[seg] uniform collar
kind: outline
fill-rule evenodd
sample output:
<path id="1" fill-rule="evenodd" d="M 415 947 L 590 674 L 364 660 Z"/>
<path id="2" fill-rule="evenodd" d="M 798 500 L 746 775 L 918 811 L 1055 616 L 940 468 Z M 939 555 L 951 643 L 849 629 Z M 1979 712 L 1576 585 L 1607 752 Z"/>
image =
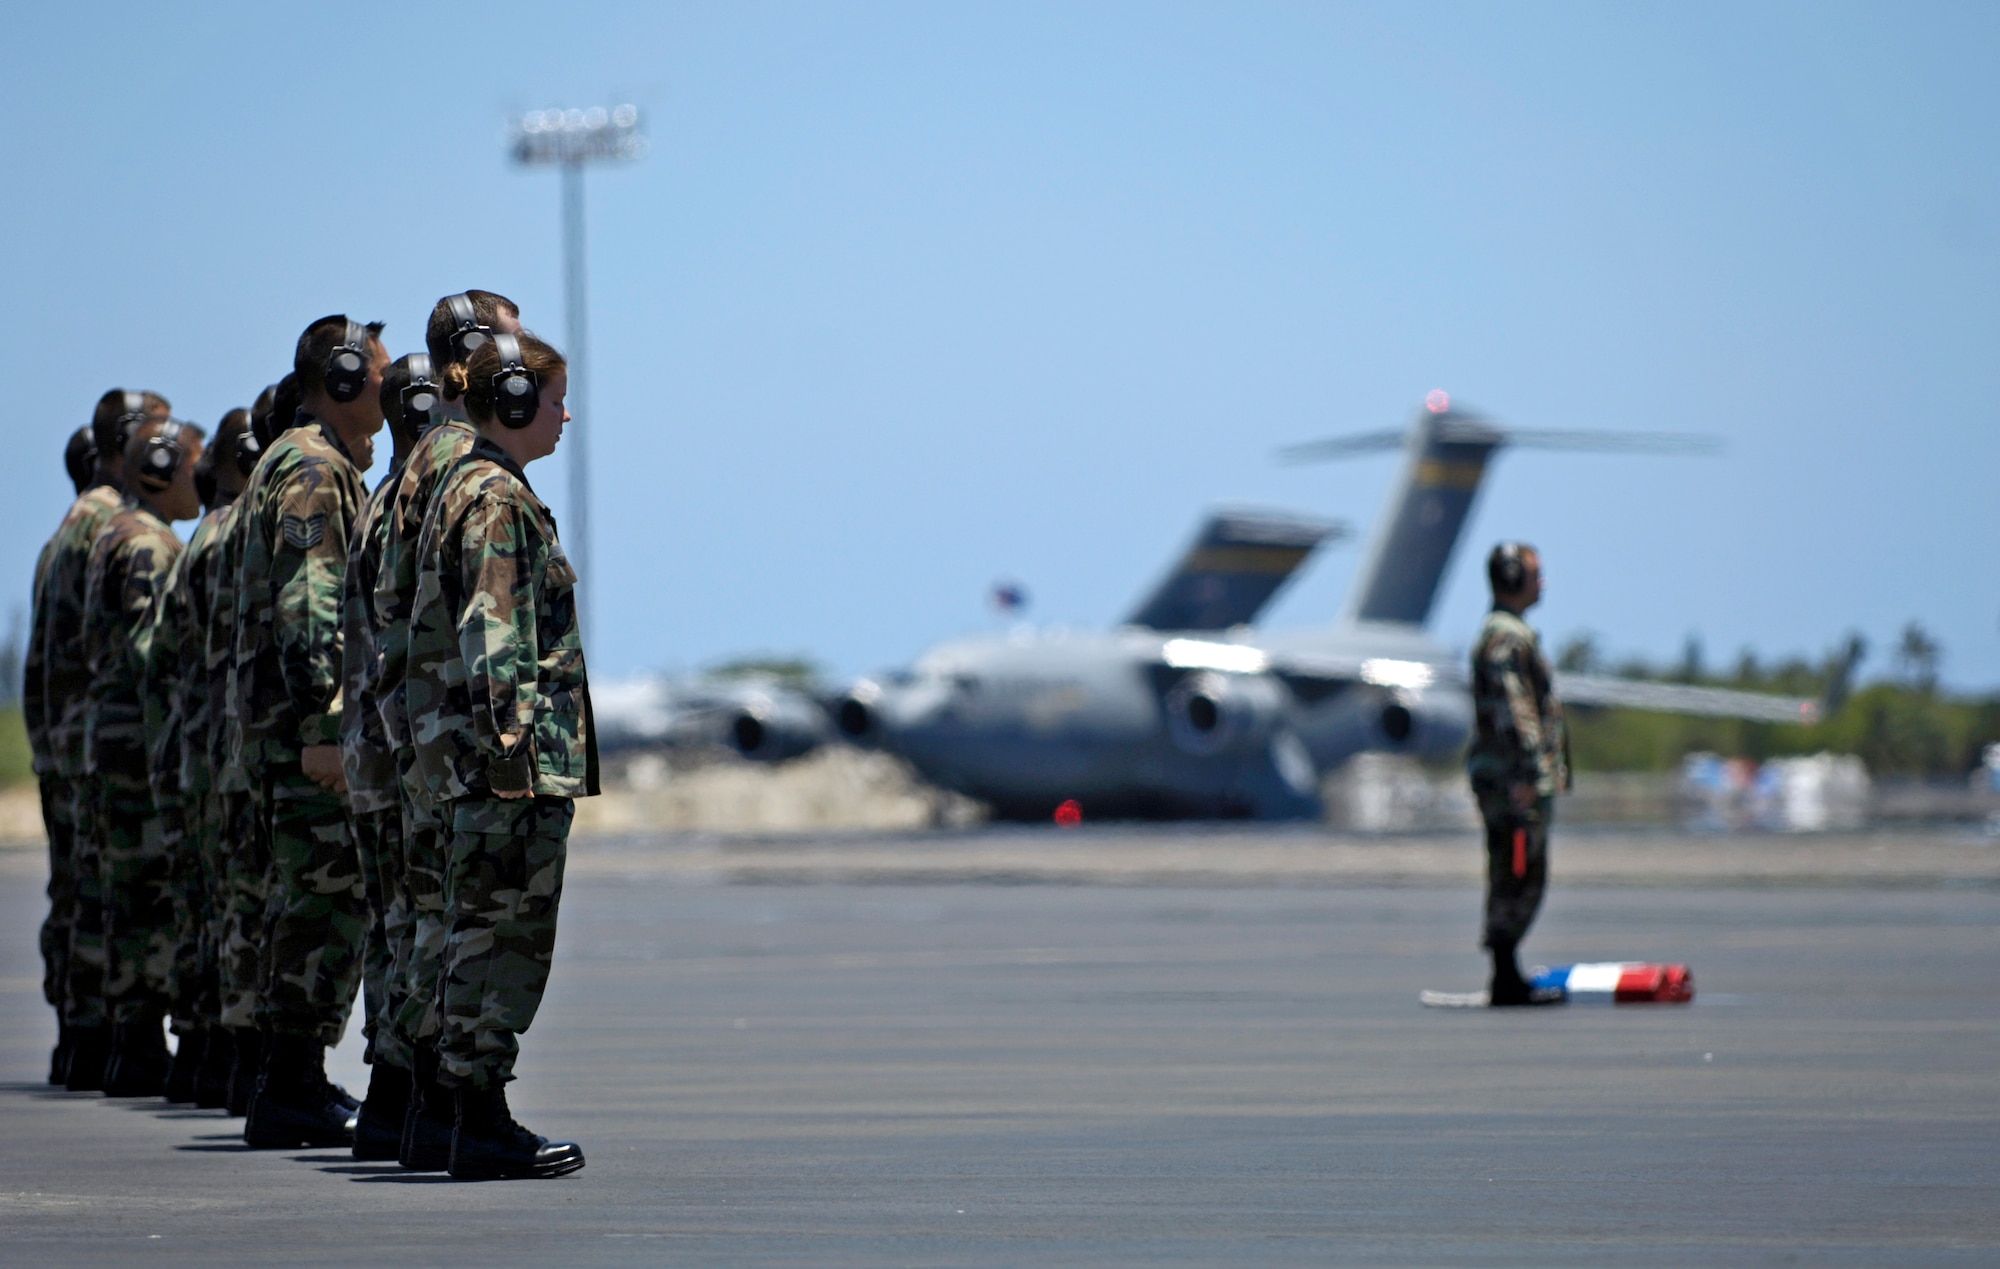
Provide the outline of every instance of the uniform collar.
<path id="1" fill-rule="evenodd" d="M 472 454 L 500 465 L 517 479 L 533 493 L 532 485 L 521 466 L 504 450 L 482 434 L 475 442 Z"/>
<path id="2" fill-rule="evenodd" d="M 296 427 L 304 427 L 311 424 L 317 424 L 321 434 L 350 464 L 358 466 L 351 451 L 330 423 L 301 409 Z"/>

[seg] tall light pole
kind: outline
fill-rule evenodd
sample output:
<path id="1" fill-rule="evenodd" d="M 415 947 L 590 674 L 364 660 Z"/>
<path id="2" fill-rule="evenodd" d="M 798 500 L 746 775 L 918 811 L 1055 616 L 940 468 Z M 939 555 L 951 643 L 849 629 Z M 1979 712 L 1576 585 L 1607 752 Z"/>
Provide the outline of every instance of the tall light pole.
<path id="1" fill-rule="evenodd" d="M 588 576 L 588 441 L 594 422 L 586 407 L 586 344 L 587 322 L 583 192 L 583 167 L 592 160 L 634 159 L 644 154 L 646 144 L 637 107 L 627 104 L 613 108 L 553 109 L 526 112 L 512 123 L 510 145 L 514 161 L 524 165 L 556 164 L 561 169 L 568 374 L 568 405 L 580 424 L 565 436 L 570 476 L 569 553 L 579 575 Z"/>

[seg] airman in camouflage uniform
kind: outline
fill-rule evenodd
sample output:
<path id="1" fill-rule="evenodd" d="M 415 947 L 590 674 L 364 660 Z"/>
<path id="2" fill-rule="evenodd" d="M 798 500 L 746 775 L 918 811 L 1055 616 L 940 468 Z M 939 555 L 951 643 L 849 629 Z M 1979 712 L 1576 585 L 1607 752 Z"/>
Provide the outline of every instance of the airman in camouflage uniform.
<path id="1" fill-rule="evenodd" d="M 419 784 L 427 798 L 450 809 L 444 964 L 436 1002 L 439 1079 L 457 1089 L 458 1115 L 449 1168 L 455 1177 L 560 1175 L 583 1165 L 582 1152 L 571 1143 L 550 1143 L 515 1124 L 504 1102 L 519 1046 L 545 993 L 552 958 L 573 798 L 597 792 L 597 762 L 574 591 L 576 577 L 558 541 L 554 519 L 530 488 L 521 465 L 554 449 L 567 416 L 561 404 L 567 376 L 558 353 L 533 337 L 500 334 L 464 366 L 468 412 L 481 423 L 479 442 L 450 472 L 425 516 L 417 554 L 421 564 L 410 628 L 406 688 Z M 538 378 L 533 414 L 514 429 L 496 423 L 493 388 L 504 355 Z"/>
<path id="2" fill-rule="evenodd" d="M 72 1050 L 65 1074 L 67 1087 L 75 1092 L 100 1089 L 111 1043 L 111 1019 L 104 1006 L 105 945 L 103 931 L 102 853 L 94 813 L 97 795 L 85 773 L 85 732 L 90 671 L 83 645 L 85 594 L 90 556 L 96 540 L 122 503 L 124 439 L 142 423 L 166 418 L 169 404 L 155 394 L 113 390 L 99 399 L 92 425 L 98 451 L 98 482 L 78 497 L 49 545 L 35 603 L 38 650 L 30 646 L 30 679 L 40 685 L 38 713 L 47 750 L 47 770 L 66 797 L 66 809 L 51 837 L 51 923 L 61 928 L 44 930 L 45 946 L 62 942 L 60 996 Z"/>
<path id="3" fill-rule="evenodd" d="M 63 532 L 60 527 L 40 551 L 34 571 L 28 645 L 23 667 L 22 706 L 32 761 L 37 776 L 50 865 L 47 893 L 51 909 L 40 931 L 40 949 L 44 965 L 43 994 L 58 1016 L 59 1040 L 51 1061 L 50 1084 L 66 1083 L 73 1045 L 64 1006 L 70 930 L 75 900 L 72 861 L 74 846 L 74 791 L 58 772 L 50 742 L 45 681 L 48 661 L 44 625 L 44 592 L 52 561 L 60 554 Z M 65 464 L 79 502 L 94 487 L 105 489 L 110 496 L 94 498 L 89 505 L 102 508 L 106 518 L 118 499 L 113 476 L 100 471 L 90 425 L 73 433 L 65 448 Z M 66 527 L 75 505 L 62 523 Z"/>
<path id="4" fill-rule="evenodd" d="M 191 470 L 201 448 L 197 429 L 168 421 L 137 428 L 124 455 L 131 488 L 93 546 L 87 571 L 83 646 L 92 679 L 86 691 L 84 763 L 88 786 L 94 793 L 93 824 L 100 855 L 105 966 L 103 992 L 115 1035 L 104 1077 L 104 1091 L 113 1096 L 153 1096 L 162 1091 L 168 1066 L 161 1025 L 167 1006 L 175 942 L 172 890 L 176 863 L 150 784 L 142 684 L 166 582 L 183 546 L 169 525 L 198 511 Z"/>
<path id="5" fill-rule="evenodd" d="M 272 859 L 257 1012 L 271 1049 L 244 1131 L 247 1143 L 262 1148 L 351 1145 L 350 1118 L 336 1109 L 353 1103 L 324 1076 L 324 1052 L 343 1032 L 357 987 L 367 924 L 365 894 L 349 825 L 339 762 L 341 641 L 340 601 L 351 531 L 365 497 L 361 481 L 381 419 L 377 394 L 388 360 L 373 329 L 336 317 L 314 322 L 300 338 L 295 364 L 307 416 L 266 451 L 239 501 L 233 738 L 259 807 Z M 361 386 L 344 401 L 329 393 L 328 378 L 343 347 L 359 354 Z"/>
<path id="6" fill-rule="evenodd" d="M 1521 615 L 1541 597 L 1540 559 L 1532 547 L 1505 542 L 1490 555 L 1487 568 L 1495 599 L 1472 653 L 1472 687 L 1477 731 L 1467 756 L 1468 774 L 1485 823 L 1488 875 L 1484 941 L 1494 961 L 1489 1000 L 1495 1005 L 1555 1003 L 1561 994 L 1532 991 L 1520 973 L 1515 953 L 1539 909 L 1546 885 L 1548 833 L 1555 795 L 1570 788 L 1567 736 L 1550 669 L 1534 632 Z"/>
<path id="7" fill-rule="evenodd" d="M 364 504 L 354 526 L 343 590 L 343 706 L 341 744 L 350 808 L 371 922 L 363 975 L 371 1079 L 356 1126 L 356 1159 L 398 1159 L 413 1080 L 414 1050 L 393 1022 L 405 993 L 396 969 L 397 952 L 408 944 L 412 916 L 405 885 L 404 814 L 397 761 L 383 723 L 378 690 L 382 663 L 375 599 L 390 523 L 391 500 L 418 433 L 429 425 L 438 396 L 427 354 L 397 360 L 382 380 L 381 403 L 395 444 L 389 471 Z"/>
<path id="8" fill-rule="evenodd" d="M 169 578 L 150 651 L 145 687 L 149 754 L 156 800 L 165 816 L 172 806 L 184 844 L 176 852 L 175 910 L 178 942 L 171 984 L 175 1032 L 181 1036 L 166 1090 L 169 1101 L 192 1101 L 205 1108 L 226 1106 L 228 1077 L 234 1055 L 231 1034 L 222 1025 L 220 958 L 230 900 L 221 795 L 216 791 L 210 731 L 221 720 L 212 716 L 205 641 L 212 622 L 213 563 L 231 507 L 245 479 L 238 455 L 249 412 L 237 408 L 224 416 L 212 446 L 205 450 L 194 472 L 205 509 Z"/>
<path id="9" fill-rule="evenodd" d="M 265 1045 L 257 1010 L 271 859 L 263 823 L 238 746 L 240 731 L 235 690 L 234 649 L 238 563 L 243 551 L 245 498 L 241 492 L 223 512 L 206 572 L 208 618 L 202 640 L 208 717 L 207 757 L 216 796 L 223 880 L 227 895 L 218 954 L 220 1020 L 233 1050 L 226 1105 L 231 1116 L 246 1116 L 262 1069 Z M 251 411 L 250 435 L 240 443 L 240 455 L 254 466 L 261 455 L 295 420 L 299 400 L 294 375 L 264 389 Z"/>
<path id="10" fill-rule="evenodd" d="M 452 1092 L 436 1083 L 435 1019 L 432 1010 L 445 940 L 444 885 L 447 828 L 416 777 L 406 682 L 411 617 L 419 570 L 418 541 L 428 508 L 451 469 L 471 450 L 477 434 L 465 416 L 462 400 L 443 403 L 441 418 L 419 436 L 385 504 L 382 554 L 373 602 L 378 654 L 377 696 L 385 734 L 396 758 L 404 821 L 402 887 L 411 917 L 395 955 L 396 1004 L 391 1022 L 399 1044 L 413 1055 L 415 1085 L 398 1158 L 406 1167 L 435 1170 L 446 1166 L 455 1113 Z M 434 370 L 441 378 L 494 333 L 519 333 L 519 307 L 496 293 L 474 290 L 439 299 L 427 324 L 426 343 Z"/>

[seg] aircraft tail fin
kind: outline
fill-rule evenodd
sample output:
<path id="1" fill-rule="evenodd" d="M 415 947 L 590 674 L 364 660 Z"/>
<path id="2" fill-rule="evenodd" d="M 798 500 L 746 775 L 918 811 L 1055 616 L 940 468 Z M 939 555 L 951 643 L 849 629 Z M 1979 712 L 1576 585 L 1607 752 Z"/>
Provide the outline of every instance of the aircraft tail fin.
<path id="1" fill-rule="evenodd" d="M 1124 623 L 1160 630 L 1220 630 L 1252 622 L 1320 544 L 1351 535 L 1341 524 L 1282 513 L 1248 510 L 1220 510 L 1211 514 L 1179 562 Z"/>
<path id="2" fill-rule="evenodd" d="M 1289 447 L 1279 453 L 1284 462 L 1313 462 L 1400 448 L 1406 453 L 1405 470 L 1371 541 L 1370 552 L 1342 617 L 1350 621 L 1425 625 L 1492 456 L 1503 447 L 1558 449 L 1604 452 L 1703 452 L 1717 447 L 1711 438 L 1682 434 L 1503 429 L 1476 415 L 1453 409 L 1444 393 L 1434 391 L 1412 427 L 1405 431 L 1376 431 Z"/>

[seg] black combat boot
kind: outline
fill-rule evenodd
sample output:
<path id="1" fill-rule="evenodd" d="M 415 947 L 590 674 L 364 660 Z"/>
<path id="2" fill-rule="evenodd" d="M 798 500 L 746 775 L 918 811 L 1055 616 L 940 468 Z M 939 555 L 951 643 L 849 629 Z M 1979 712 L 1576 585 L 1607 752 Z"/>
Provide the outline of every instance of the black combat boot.
<path id="1" fill-rule="evenodd" d="M 559 1177 L 584 1167 L 585 1159 L 579 1146 L 571 1142 L 551 1142 L 517 1124 L 508 1110 L 504 1084 L 485 1089 L 457 1088 L 456 1093 L 457 1124 L 452 1139 L 449 1173 L 456 1180 L 526 1179 Z"/>
<path id="2" fill-rule="evenodd" d="M 250 1027 L 231 1029 L 234 1041 L 226 1104 L 227 1115 L 246 1118 L 255 1095 L 258 1080 L 262 1072 L 266 1039 L 259 1029 Z"/>
<path id="3" fill-rule="evenodd" d="M 163 1093 L 171 1061 L 164 1037 L 162 1016 L 150 1011 L 138 1019 L 114 1024 L 111 1051 L 104 1070 L 103 1090 L 108 1097 L 157 1097 Z"/>
<path id="4" fill-rule="evenodd" d="M 1495 1007 L 1515 1007 L 1556 1005 L 1565 1003 L 1566 995 L 1562 990 L 1554 988 L 1536 988 L 1521 975 L 1515 955 L 1516 941 L 1496 939 L 1488 941 L 1493 963 L 1493 975 L 1489 991 L 1489 1005 Z"/>
<path id="5" fill-rule="evenodd" d="M 256 1149 L 351 1147 L 354 1139 L 352 1111 L 336 1098 L 335 1090 L 323 1073 L 324 1047 L 310 1036 L 272 1035 L 264 1071 L 245 1122 L 244 1141 Z"/>
<path id="6" fill-rule="evenodd" d="M 104 1086 L 105 1065 L 110 1053 L 112 1028 L 108 1025 L 94 1027 L 74 1028 L 71 1035 L 72 1049 L 64 1086 L 71 1092 L 101 1091 Z"/>
<path id="7" fill-rule="evenodd" d="M 353 1156 L 358 1161 L 399 1161 L 403 1128 L 412 1095 L 413 1077 L 410 1070 L 379 1060 L 372 1065 L 368 1090 L 356 1120 Z"/>
<path id="8" fill-rule="evenodd" d="M 196 1100 L 195 1085 L 197 1074 L 209 1039 L 206 1025 L 197 1024 L 194 1029 L 178 1038 L 165 1082 L 164 1097 L 167 1102 L 177 1104 L 192 1103 Z"/>
<path id="9" fill-rule="evenodd" d="M 401 1166 L 412 1171 L 443 1171 L 449 1166 L 452 1135 L 456 1124 L 455 1099 L 451 1091 L 436 1082 L 438 1062 L 435 1050 L 420 1045 L 416 1051 L 411 1093 L 408 1099 L 398 1157 Z"/>
<path id="10" fill-rule="evenodd" d="M 230 1075 L 235 1056 L 235 1036 L 229 1029 L 218 1025 L 210 1025 L 206 1031 L 207 1040 L 195 1078 L 194 1103 L 198 1108 L 209 1109 L 225 1108 L 228 1104 Z"/>
<path id="11" fill-rule="evenodd" d="M 51 1086 L 63 1086 L 67 1083 L 70 1059 L 74 1044 L 69 1025 L 59 1019 L 59 1038 L 51 1056 L 51 1064 L 48 1082 Z"/>

